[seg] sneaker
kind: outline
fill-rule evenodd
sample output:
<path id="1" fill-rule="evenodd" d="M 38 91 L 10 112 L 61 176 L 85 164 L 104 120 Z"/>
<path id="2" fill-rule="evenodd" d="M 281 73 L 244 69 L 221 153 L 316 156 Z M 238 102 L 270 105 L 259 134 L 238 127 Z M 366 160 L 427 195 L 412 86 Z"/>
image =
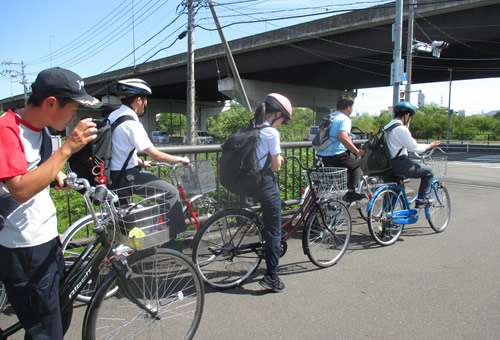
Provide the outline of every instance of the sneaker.
<path id="1" fill-rule="evenodd" d="M 434 202 L 434 200 L 429 198 L 417 198 L 415 202 L 415 207 L 418 208 L 425 208 L 427 207 Z"/>
<path id="2" fill-rule="evenodd" d="M 363 199 L 367 198 L 366 194 L 352 192 L 350 191 L 346 193 L 343 198 L 344 201 L 349 203 Z"/>
<path id="3" fill-rule="evenodd" d="M 284 283 L 277 277 L 273 281 L 271 278 L 267 273 L 259 282 L 260 285 L 265 288 L 274 292 L 281 292 L 285 287 Z"/>

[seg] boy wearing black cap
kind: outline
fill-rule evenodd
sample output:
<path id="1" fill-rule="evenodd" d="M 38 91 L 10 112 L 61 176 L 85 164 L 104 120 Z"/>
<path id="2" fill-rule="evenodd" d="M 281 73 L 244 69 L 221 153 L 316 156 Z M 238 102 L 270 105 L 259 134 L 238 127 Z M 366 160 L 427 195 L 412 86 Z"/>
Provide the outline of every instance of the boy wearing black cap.
<path id="1" fill-rule="evenodd" d="M 60 170 L 71 155 L 95 138 L 95 125 L 90 118 L 80 121 L 72 131 L 63 145 L 51 156 L 52 146 L 46 127 L 62 130 L 76 117 L 77 108 L 81 105 L 92 108 L 98 108 L 101 104 L 97 99 L 87 94 L 81 77 L 71 71 L 59 68 L 51 68 L 41 72 L 32 86 L 32 92 L 26 108 L 17 114 L 9 110 L 0 116 L 0 209 L 0 279 L 5 285 L 8 298 L 26 332 L 26 339 L 63 339 L 63 330 L 59 305 L 59 284 L 64 268 L 64 261 L 58 236 L 56 210 L 49 193 L 51 182 L 56 179 L 62 188 L 65 175 Z"/>

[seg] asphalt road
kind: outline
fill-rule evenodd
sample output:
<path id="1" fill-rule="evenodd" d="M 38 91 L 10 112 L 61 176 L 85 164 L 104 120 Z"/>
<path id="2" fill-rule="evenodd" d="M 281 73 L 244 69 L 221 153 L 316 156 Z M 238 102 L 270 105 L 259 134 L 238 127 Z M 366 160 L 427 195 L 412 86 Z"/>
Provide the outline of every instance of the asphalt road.
<path id="1" fill-rule="evenodd" d="M 204 313 L 195 339 L 499 339 L 500 328 L 500 181 L 500 155 L 449 154 L 448 175 L 444 181 L 451 195 L 452 213 L 450 225 L 445 232 L 438 234 L 431 229 L 423 215 L 417 224 L 406 227 L 399 241 L 390 247 L 380 247 L 371 238 L 366 224 L 352 208 L 353 234 L 348 250 L 338 264 L 330 268 L 319 269 L 309 262 L 301 250 L 300 234 L 289 241 L 287 254 L 281 259 L 279 273 L 286 286 L 285 292 L 277 294 L 264 292 L 258 284 L 263 272 L 264 263 L 255 275 L 242 287 L 220 292 L 207 288 Z M 84 306 L 77 302 L 71 328 L 65 339 L 80 339 Z M 14 318 L 9 309 L 0 318 L 0 327 L 10 323 Z M 11 339 L 22 339 L 21 333 Z M 409 186 L 414 188 L 417 183 L 413 181 Z"/>

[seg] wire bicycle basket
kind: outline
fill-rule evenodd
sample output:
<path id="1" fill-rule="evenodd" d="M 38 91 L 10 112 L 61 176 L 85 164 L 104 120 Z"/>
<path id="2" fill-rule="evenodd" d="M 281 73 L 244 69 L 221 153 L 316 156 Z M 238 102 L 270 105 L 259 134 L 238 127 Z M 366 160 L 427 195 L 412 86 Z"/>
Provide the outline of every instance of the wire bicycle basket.
<path id="1" fill-rule="evenodd" d="M 118 210 L 118 223 L 116 237 L 118 242 L 136 250 L 141 250 L 163 244 L 169 241 L 171 237 L 170 230 L 166 216 L 168 204 L 168 200 L 165 199 L 165 191 L 161 189 L 157 188 L 136 185 L 115 190 L 119 197 L 120 207 Z"/>
<path id="2" fill-rule="evenodd" d="M 314 188 L 318 197 L 323 198 L 342 197 L 346 193 L 347 189 L 347 169 L 338 167 L 322 167 L 317 170 L 310 172 L 310 176 L 313 188 Z"/>
<path id="3" fill-rule="evenodd" d="M 172 170 L 170 176 L 172 178 L 173 184 L 177 186 L 181 185 L 183 187 L 185 194 L 204 194 L 216 190 L 216 186 L 214 170 L 212 166 L 212 160 L 197 160 L 192 162 L 190 167 L 177 167 Z"/>
<path id="4" fill-rule="evenodd" d="M 429 165 L 433 168 L 434 172 L 434 177 L 441 179 L 445 177 L 447 174 L 447 157 L 445 156 L 429 156 L 431 157 L 420 158 L 416 160 L 418 162 L 424 164 Z"/>

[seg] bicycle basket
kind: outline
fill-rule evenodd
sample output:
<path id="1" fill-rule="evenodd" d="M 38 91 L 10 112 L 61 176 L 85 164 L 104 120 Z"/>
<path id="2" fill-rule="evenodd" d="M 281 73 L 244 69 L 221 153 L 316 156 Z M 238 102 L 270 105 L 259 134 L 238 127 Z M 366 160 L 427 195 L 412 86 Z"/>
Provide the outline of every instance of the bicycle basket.
<path id="1" fill-rule="evenodd" d="M 312 183 L 312 185 L 315 190 L 318 197 L 323 198 L 328 198 L 340 196 L 343 196 L 347 190 L 347 168 L 331 167 L 324 167 L 316 171 L 310 172 L 310 176 Z"/>
<path id="2" fill-rule="evenodd" d="M 214 171 L 211 160 L 199 160 L 191 162 L 191 166 L 187 167 L 178 167 L 172 170 L 170 175 L 175 185 L 180 185 L 183 187 L 185 194 L 202 194 L 214 191 L 216 187 Z"/>
<path id="3" fill-rule="evenodd" d="M 434 172 L 434 177 L 438 178 L 440 179 L 445 177 L 447 173 L 447 157 L 445 156 L 431 156 L 433 157 L 420 158 L 416 160 L 417 162 L 429 165 L 433 168 Z"/>
<path id="4" fill-rule="evenodd" d="M 117 231 L 116 236 L 117 241 L 136 250 L 141 250 L 163 244 L 170 240 L 170 229 L 167 223 L 168 221 L 165 216 L 167 212 L 167 207 L 168 201 L 164 199 L 164 190 L 142 186 L 132 186 L 116 190 L 120 201 L 120 205 Z M 144 196 L 147 189 L 147 197 Z"/>

